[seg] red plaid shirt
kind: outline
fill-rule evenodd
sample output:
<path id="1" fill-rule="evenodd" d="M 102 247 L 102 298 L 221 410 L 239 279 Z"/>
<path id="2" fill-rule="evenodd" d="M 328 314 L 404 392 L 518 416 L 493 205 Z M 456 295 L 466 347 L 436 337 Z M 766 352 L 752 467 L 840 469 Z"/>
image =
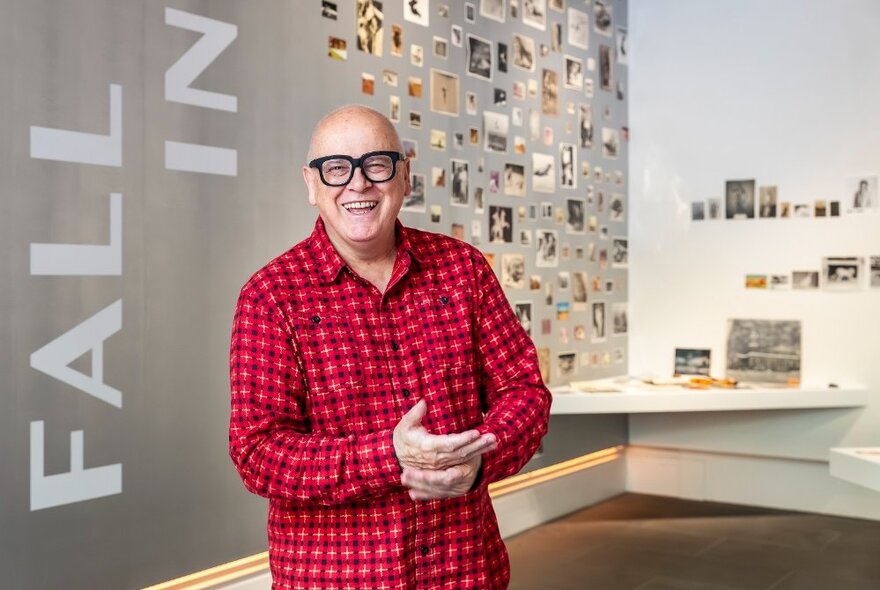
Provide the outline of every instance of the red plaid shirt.
<path id="1" fill-rule="evenodd" d="M 392 277 L 384 294 L 349 270 L 330 243 L 320 218 L 311 236 L 258 271 L 241 290 L 232 330 L 230 454 L 248 490 L 269 498 L 268 534 L 273 588 L 432 589 L 507 588 L 510 568 L 486 485 L 517 472 L 533 454 L 546 431 L 551 397 L 540 377 L 533 344 L 517 320 L 490 267 L 477 249 L 447 237 L 397 226 L 398 250 Z M 499 449 L 484 455 L 481 475 L 473 491 L 460 498 L 413 502 L 400 483 L 401 468 L 393 453 L 392 432 L 402 415 L 423 397 L 429 403 L 424 427 L 437 434 L 477 429 L 497 435 Z"/>

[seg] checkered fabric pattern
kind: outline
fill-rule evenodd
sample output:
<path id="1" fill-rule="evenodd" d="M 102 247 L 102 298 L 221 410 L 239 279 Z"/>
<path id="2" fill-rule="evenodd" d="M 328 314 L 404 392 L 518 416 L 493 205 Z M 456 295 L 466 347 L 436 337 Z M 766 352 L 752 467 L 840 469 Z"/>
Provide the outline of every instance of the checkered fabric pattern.
<path id="1" fill-rule="evenodd" d="M 551 397 L 540 377 L 534 345 L 517 320 L 491 268 L 477 249 L 448 237 L 397 226 L 398 252 L 390 282 L 384 294 L 351 271 L 333 248 L 320 218 L 311 236 L 258 271 L 242 289 L 235 314 L 231 346 L 231 384 L 230 455 L 249 491 L 269 498 L 268 535 L 273 588 L 430 589 L 503 589 L 509 582 L 509 564 L 487 490 L 487 484 L 516 473 L 533 454 L 546 431 Z M 423 397 L 429 405 L 423 425 L 435 435 L 475 429 L 496 434 L 499 449 L 484 455 L 481 475 L 473 490 L 461 498 L 413 502 L 400 483 L 401 470 L 393 450 L 392 431 L 404 413 Z"/>

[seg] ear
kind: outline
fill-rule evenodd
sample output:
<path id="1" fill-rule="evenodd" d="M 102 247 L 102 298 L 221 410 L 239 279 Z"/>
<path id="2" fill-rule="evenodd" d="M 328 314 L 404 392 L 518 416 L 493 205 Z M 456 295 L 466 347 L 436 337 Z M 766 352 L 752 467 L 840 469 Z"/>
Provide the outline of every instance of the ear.
<path id="1" fill-rule="evenodd" d="M 309 201 L 311 205 L 316 206 L 317 204 L 317 188 L 316 183 L 318 182 L 317 175 L 312 172 L 313 169 L 307 166 L 303 166 L 302 171 L 304 181 L 307 187 Z"/>
<path id="2" fill-rule="evenodd" d="M 405 183 L 404 192 L 404 196 L 409 196 L 412 191 L 410 168 L 411 159 L 407 159 L 404 161 Z"/>

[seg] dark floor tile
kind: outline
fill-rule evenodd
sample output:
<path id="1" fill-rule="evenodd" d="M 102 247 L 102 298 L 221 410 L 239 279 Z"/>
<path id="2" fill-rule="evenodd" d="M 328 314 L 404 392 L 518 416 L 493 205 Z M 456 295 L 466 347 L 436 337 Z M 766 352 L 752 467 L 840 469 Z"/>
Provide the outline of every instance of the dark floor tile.
<path id="1" fill-rule="evenodd" d="M 880 586 L 880 580 L 851 580 L 838 578 L 819 572 L 793 572 L 791 575 L 770 588 L 769 590 L 877 590 Z"/>
<path id="2" fill-rule="evenodd" d="M 654 578 L 645 584 L 638 587 L 636 590 L 736 590 L 735 588 L 719 585 L 716 583 L 705 583 L 659 576 Z"/>

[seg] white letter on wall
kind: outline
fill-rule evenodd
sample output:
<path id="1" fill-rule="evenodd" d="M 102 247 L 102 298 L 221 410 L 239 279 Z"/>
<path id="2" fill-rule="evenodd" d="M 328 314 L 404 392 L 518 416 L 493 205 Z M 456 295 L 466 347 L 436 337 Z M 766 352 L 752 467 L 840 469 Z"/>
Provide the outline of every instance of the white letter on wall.
<path id="1" fill-rule="evenodd" d="M 83 431 L 71 431 L 70 442 L 71 446 L 70 459 L 71 467 L 69 472 L 46 476 L 44 466 L 45 446 L 43 421 L 31 421 L 30 428 L 30 510 L 34 511 L 121 493 L 122 489 L 122 464 L 116 464 L 88 469 L 84 469 Z"/>
<path id="2" fill-rule="evenodd" d="M 118 408 L 122 406 L 121 392 L 103 383 L 103 345 L 105 340 L 121 329 L 122 317 L 122 300 L 120 299 L 42 347 L 31 355 L 31 367 L 53 377 Z M 90 377 L 69 367 L 70 363 L 91 350 L 92 368 Z"/>
<path id="3" fill-rule="evenodd" d="M 30 253 L 30 275 L 72 276 L 118 276 L 122 274 L 122 195 L 118 193 L 110 193 L 110 228 L 108 245 L 74 244 L 54 244 L 32 243 Z"/>
<path id="4" fill-rule="evenodd" d="M 31 158 L 120 167 L 122 163 L 122 85 L 110 84 L 110 135 L 103 135 L 35 126 L 30 127 L 30 154 Z"/>

